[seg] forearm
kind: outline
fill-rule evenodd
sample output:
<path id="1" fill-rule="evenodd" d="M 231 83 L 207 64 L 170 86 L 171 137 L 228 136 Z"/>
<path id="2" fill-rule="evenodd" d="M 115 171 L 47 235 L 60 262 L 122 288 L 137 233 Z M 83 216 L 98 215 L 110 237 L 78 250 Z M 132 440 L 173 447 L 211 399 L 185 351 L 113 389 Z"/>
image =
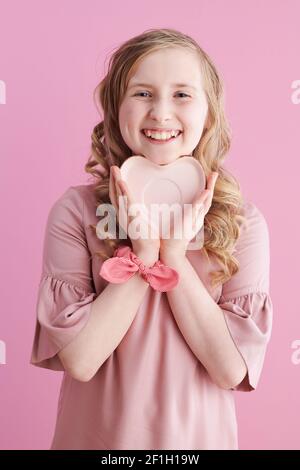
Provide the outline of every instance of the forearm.
<path id="1" fill-rule="evenodd" d="M 118 284 L 109 283 L 97 298 L 93 301 L 89 320 L 85 326 L 69 345 L 58 353 L 65 367 L 74 378 L 83 381 L 87 381 L 91 379 L 99 368 L 117 347 L 128 330 L 133 321 L 149 285 L 138 272 L 124 283 Z M 145 254 L 140 252 L 135 254 L 148 266 L 153 265 L 158 258 L 158 254 Z"/>
<path id="2" fill-rule="evenodd" d="M 246 365 L 241 355 L 235 345 L 226 324 L 223 311 L 212 298 L 186 256 L 172 253 L 160 255 L 161 261 L 178 271 L 180 277 L 178 285 L 166 294 L 176 322 L 190 348 L 206 369 L 214 382 L 222 388 L 231 388 L 241 382 L 247 371 Z"/>

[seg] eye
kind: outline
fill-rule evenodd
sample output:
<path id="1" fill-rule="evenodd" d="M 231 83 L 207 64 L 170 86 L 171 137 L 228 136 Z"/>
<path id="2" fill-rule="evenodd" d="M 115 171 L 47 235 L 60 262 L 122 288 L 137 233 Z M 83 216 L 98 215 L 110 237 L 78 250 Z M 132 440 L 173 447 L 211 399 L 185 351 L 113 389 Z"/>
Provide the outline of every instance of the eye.
<path id="1" fill-rule="evenodd" d="M 139 92 L 134 95 L 135 96 L 141 96 L 143 94 L 150 94 L 147 92 Z M 187 95 L 187 94 L 183 92 L 179 92 L 176 94 L 185 95 L 184 97 L 188 97 L 191 95 Z"/>
<path id="2" fill-rule="evenodd" d="M 190 96 L 186 94 L 187 93 L 182 92 L 178 92 L 178 94 L 185 95 L 185 97 L 186 97 Z"/>
<path id="3" fill-rule="evenodd" d="M 137 93 L 133 96 L 140 96 L 142 94 L 146 94 L 149 92 L 140 92 L 138 93 Z"/>

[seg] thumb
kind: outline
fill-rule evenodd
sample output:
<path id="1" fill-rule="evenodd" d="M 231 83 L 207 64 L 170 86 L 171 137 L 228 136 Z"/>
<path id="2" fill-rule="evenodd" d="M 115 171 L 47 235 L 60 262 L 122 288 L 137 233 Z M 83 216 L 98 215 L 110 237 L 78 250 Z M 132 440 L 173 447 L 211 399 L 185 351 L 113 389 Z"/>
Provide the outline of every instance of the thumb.
<path id="1" fill-rule="evenodd" d="M 208 196 L 209 192 L 210 191 L 206 189 L 206 190 L 199 191 L 195 198 L 193 202 L 194 205 L 199 204 L 204 204 L 204 203 Z"/>

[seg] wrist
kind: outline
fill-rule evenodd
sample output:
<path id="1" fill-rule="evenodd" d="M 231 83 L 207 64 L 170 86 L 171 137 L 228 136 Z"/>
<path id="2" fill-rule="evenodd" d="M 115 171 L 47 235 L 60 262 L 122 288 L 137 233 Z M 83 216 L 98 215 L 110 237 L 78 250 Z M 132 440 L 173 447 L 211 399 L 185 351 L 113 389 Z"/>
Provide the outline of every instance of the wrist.
<path id="1" fill-rule="evenodd" d="M 185 259 L 185 252 L 179 251 L 177 250 L 167 249 L 165 250 L 161 250 L 159 255 L 160 261 L 169 266 L 176 264 L 179 262 L 179 264 L 184 257 Z"/>
<path id="2" fill-rule="evenodd" d="M 155 251 L 139 249 L 139 250 L 134 251 L 135 255 L 148 267 L 153 266 L 153 265 L 159 258 L 159 250 Z"/>
<path id="3" fill-rule="evenodd" d="M 159 250 L 154 247 L 154 251 L 149 247 L 141 249 L 137 249 L 136 252 L 129 246 L 119 246 L 115 251 L 113 257 L 104 261 L 101 267 L 99 274 L 105 279 L 113 283 L 121 283 L 126 281 L 138 272 L 138 273 L 153 289 L 161 292 L 165 292 L 171 290 L 178 284 L 179 278 L 178 272 L 174 269 L 159 262 Z"/>

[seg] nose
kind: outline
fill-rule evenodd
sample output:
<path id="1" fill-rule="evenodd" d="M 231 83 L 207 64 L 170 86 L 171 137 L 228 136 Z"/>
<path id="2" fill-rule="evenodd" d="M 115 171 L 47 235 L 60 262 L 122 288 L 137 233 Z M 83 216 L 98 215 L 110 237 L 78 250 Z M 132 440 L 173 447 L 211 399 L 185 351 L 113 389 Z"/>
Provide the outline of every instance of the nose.
<path id="1" fill-rule="evenodd" d="M 152 119 L 159 122 L 163 122 L 172 118 L 172 111 L 170 105 L 167 100 L 160 99 L 153 102 L 149 115 L 151 119 Z"/>

